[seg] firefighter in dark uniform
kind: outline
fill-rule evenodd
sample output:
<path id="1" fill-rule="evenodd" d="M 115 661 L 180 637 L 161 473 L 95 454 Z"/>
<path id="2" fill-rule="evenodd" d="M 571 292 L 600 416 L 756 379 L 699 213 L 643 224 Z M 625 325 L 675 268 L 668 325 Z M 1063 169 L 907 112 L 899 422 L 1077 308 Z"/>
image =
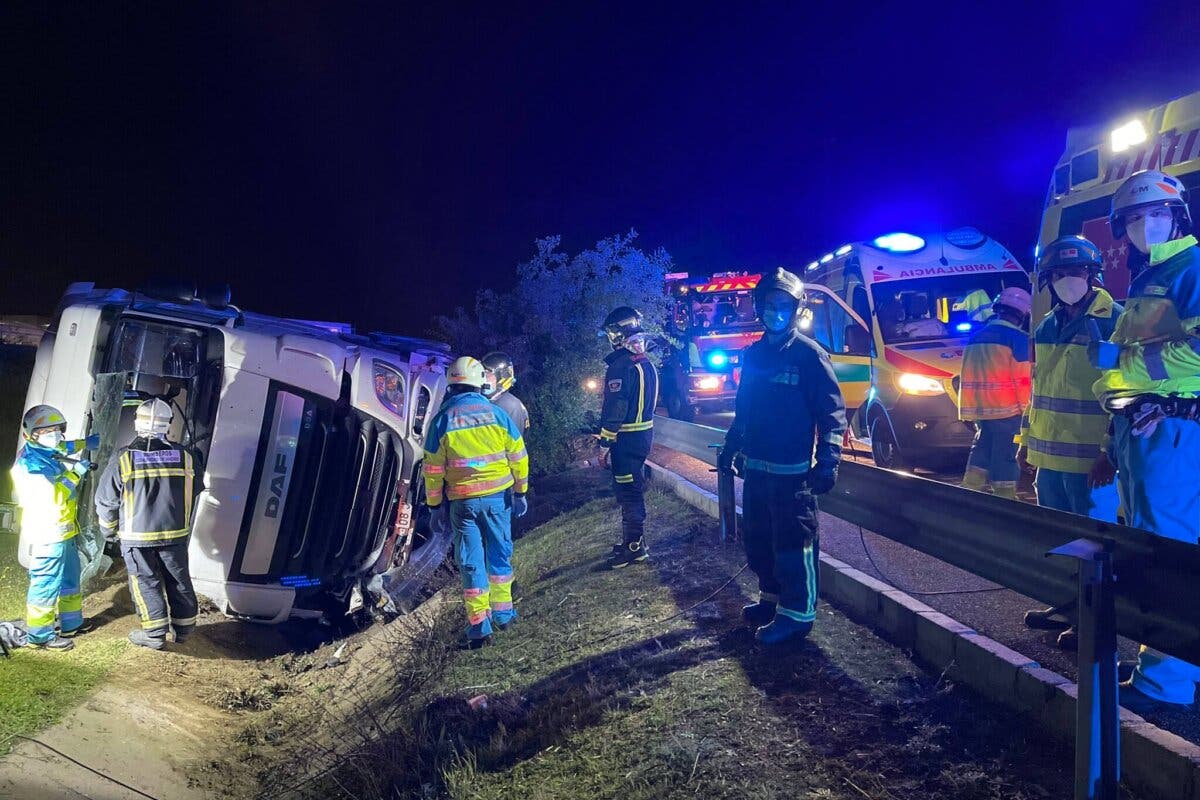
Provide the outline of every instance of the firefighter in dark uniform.
<path id="1" fill-rule="evenodd" d="M 623 306 L 612 311 L 605 319 L 604 331 L 614 351 L 605 358 L 607 366 L 604 382 L 604 396 L 600 422 L 601 466 L 611 466 L 614 492 L 622 514 L 622 543 L 615 546 L 607 564 L 615 569 L 646 560 L 649 554 L 644 539 L 645 504 L 644 499 L 644 463 L 650 452 L 653 439 L 653 416 L 658 396 L 658 376 L 656 368 L 645 355 L 647 344 L 640 313 L 631 307 Z"/>
<path id="2" fill-rule="evenodd" d="M 756 286 L 755 305 L 766 332 L 763 338 L 745 350 L 733 421 L 720 456 L 721 469 L 734 469 L 743 476 L 743 537 L 748 563 L 759 579 L 760 600 L 743 608 L 744 620 L 757 627 L 756 639 L 770 645 L 804 639 L 815 622 L 819 561 L 817 496 L 829 492 L 835 485 L 846 418 L 844 403 L 829 357 L 820 346 L 800 332 L 799 321 L 805 287 L 797 276 L 781 268 Z"/>
<path id="3" fill-rule="evenodd" d="M 135 424 L 136 437 L 131 444 L 114 454 L 98 486 L 94 501 L 100 523 L 110 537 L 118 535 L 129 578 L 130 591 L 142 626 L 128 635 L 133 644 L 157 650 L 163 647 L 169 630 L 174 630 L 175 644 L 182 644 L 195 627 L 198 606 L 188 567 L 188 546 L 194 497 L 200 487 L 195 459 L 187 449 L 166 439 L 173 418 L 171 407 L 161 399 L 151 399 L 138 406 Z"/>

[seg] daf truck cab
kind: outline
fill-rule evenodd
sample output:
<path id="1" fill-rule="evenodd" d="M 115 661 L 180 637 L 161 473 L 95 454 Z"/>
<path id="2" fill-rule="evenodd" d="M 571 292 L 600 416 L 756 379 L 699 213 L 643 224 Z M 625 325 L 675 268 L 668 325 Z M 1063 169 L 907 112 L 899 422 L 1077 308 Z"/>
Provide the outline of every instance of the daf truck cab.
<path id="1" fill-rule="evenodd" d="M 800 321 L 802 329 L 828 351 L 844 396 L 854 438 L 869 447 L 876 463 L 888 469 L 964 458 L 973 442 L 974 429 L 958 419 L 957 397 L 963 350 L 973 332 L 985 324 L 996 296 L 1007 286 L 1030 287 L 1027 273 L 1004 246 L 974 228 L 961 228 L 947 233 L 921 236 L 901 232 L 843 246 L 808 264 L 804 271 L 807 302 Z"/>
<path id="2" fill-rule="evenodd" d="M 1137 269 L 1137 257 L 1131 262 L 1132 248 L 1125 242 L 1114 241 L 1108 222 L 1112 196 L 1122 182 L 1137 171 L 1155 168 L 1178 178 L 1189 191 L 1193 221 L 1200 217 L 1200 91 L 1154 107 L 1139 110 L 1118 119 L 1069 129 L 1065 148 L 1051 176 L 1039 233 L 1038 253 L 1059 236 L 1080 234 L 1094 242 L 1104 254 L 1104 288 L 1119 301 L 1126 299 L 1131 281 L 1131 267 Z M 1040 320 L 1051 306 L 1048 290 L 1035 295 L 1034 320 Z"/>
<path id="3" fill-rule="evenodd" d="M 447 344 L 384 334 L 355 335 L 348 325 L 298 321 L 244 312 L 229 304 L 227 288 L 197 296 L 194 287 L 156 287 L 134 292 L 76 283 L 67 290 L 39 347 L 24 407 L 50 403 L 66 414 L 69 438 L 100 434 L 101 450 L 87 455 L 102 469 L 110 457 L 133 438 L 133 414 L 137 404 L 153 396 L 165 399 L 176 411 L 170 437 L 193 449 L 203 467 L 203 488 L 196 501 L 189 555 L 195 588 L 232 617 L 263 622 L 345 613 L 361 603 L 372 578 L 404 562 L 424 541 L 416 523 L 422 500 L 421 462 L 425 424 L 442 401 L 450 355 Z M 79 507 L 82 536 L 100 537 L 88 480 Z M 431 540 L 424 546 L 442 550 L 435 560 L 440 563 L 448 543 Z M 28 547 L 20 543 L 20 559 L 28 564 Z"/>

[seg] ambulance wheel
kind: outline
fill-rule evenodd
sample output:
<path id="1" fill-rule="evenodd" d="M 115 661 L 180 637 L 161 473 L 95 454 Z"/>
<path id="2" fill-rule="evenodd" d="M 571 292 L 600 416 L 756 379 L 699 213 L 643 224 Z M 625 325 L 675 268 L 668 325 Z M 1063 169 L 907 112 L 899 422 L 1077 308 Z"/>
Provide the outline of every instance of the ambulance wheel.
<path id="1" fill-rule="evenodd" d="M 673 392 L 666 397 L 666 405 L 669 416 L 674 419 L 686 422 L 690 422 L 694 420 L 696 413 L 696 408 L 682 397 L 678 394 Z"/>
<path id="2" fill-rule="evenodd" d="M 870 424 L 870 431 L 872 454 L 876 467 L 895 470 L 906 469 L 908 465 L 902 454 L 890 424 L 883 415 L 876 415 Z"/>

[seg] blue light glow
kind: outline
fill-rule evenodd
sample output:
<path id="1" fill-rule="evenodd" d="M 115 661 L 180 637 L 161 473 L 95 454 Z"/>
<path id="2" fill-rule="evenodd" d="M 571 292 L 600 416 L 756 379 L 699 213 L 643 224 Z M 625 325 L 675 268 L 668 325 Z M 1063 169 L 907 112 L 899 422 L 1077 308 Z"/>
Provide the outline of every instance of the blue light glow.
<path id="1" fill-rule="evenodd" d="M 728 362 L 728 357 L 726 353 L 720 350 L 716 350 L 709 353 L 707 358 L 710 365 L 715 368 L 725 366 Z"/>
<path id="2" fill-rule="evenodd" d="M 956 331 L 961 332 L 969 332 L 972 328 L 972 324 L 968 322 L 960 322 L 955 327 Z"/>
<path id="3" fill-rule="evenodd" d="M 920 237 L 908 233 L 896 232 L 876 238 L 873 243 L 877 248 L 898 253 L 905 253 L 918 251 L 925 246 L 925 241 Z"/>
<path id="4" fill-rule="evenodd" d="M 818 268 L 820 262 L 814 261 L 807 265 L 806 270 L 808 271 L 812 271 Z"/>
<path id="5" fill-rule="evenodd" d="M 819 260 L 819 264 L 825 264 L 831 261 L 834 257 L 833 253 L 829 253 L 822 256 Z"/>
<path id="6" fill-rule="evenodd" d="M 835 250 L 835 255 L 839 257 L 848 254 L 852 249 L 852 245 L 845 245 Z"/>

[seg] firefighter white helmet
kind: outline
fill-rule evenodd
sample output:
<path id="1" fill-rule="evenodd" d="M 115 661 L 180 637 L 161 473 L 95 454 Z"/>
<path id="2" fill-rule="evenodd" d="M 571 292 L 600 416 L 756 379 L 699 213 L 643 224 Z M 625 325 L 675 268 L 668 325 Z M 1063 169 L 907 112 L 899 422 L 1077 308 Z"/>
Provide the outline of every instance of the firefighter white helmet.
<path id="1" fill-rule="evenodd" d="M 47 405 L 37 405 L 26 411 L 22 419 L 22 431 L 26 439 L 33 440 L 35 432 L 48 428 L 59 428 L 65 431 L 67 422 L 63 414 L 53 406 Z"/>
<path id="2" fill-rule="evenodd" d="M 145 401 L 138 406 L 135 419 L 135 431 L 140 435 L 164 436 L 168 433 L 173 417 L 173 411 L 170 405 L 161 399 L 154 398 Z"/>
<path id="3" fill-rule="evenodd" d="M 993 303 L 998 306 L 1005 306 L 1025 316 L 1031 314 L 1032 300 L 1030 293 L 1021 287 L 1005 287 Z"/>
<path id="4" fill-rule="evenodd" d="M 448 373 L 448 383 L 452 386 L 458 385 L 482 389 L 486 384 L 486 370 L 483 364 L 477 359 L 467 356 L 461 356 L 453 362 Z"/>

